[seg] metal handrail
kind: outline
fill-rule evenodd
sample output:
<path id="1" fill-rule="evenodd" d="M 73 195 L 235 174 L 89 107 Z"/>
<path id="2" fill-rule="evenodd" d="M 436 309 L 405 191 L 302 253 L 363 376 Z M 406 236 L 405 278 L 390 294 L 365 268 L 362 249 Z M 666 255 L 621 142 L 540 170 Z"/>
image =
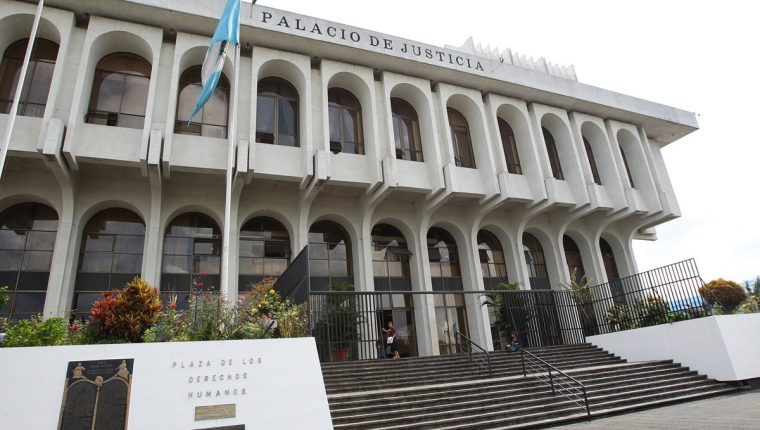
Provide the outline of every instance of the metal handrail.
<path id="1" fill-rule="evenodd" d="M 557 391 L 570 401 L 585 409 L 589 420 L 591 419 L 590 409 L 585 385 L 576 379 L 568 375 L 556 367 L 550 364 L 529 351 L 522 349 L 521 354 L 523 373 L 525 379 L 528 375 L 528 366 L 531 366 L 531 374 L 537 379 L 552 388 L 552 395 L 556 395 Z M 529 362 L 526 367 L 526 354 L 544 366 L 548 375 L 548 381 L 540 376 L 543 371 L 542 366 L 531 365 Z M 569 383 L 560 380 L 554 375 L 559 375 L 565 378 Z M 574 388 L 581 393 L 582 397 L 570 391 Z M 572 383 L 578 386 L 572 388 Z"/>
<path id="2" fill-rule="evenodd" d="M 476 357 L 479 363 L 479 368 L 484 366 L 487 368 L 489 377 L 492 377 L 492 371 L 489 352 L 474 342 L 458 330 L 455 335 L 460 349 L 465 350 L 465 344 L 460 342 L 460 340 L 464 340 L 467 346 L 466 352 L 468 355 L 471 363 Z M 473 356 L 473 349 L 477 349 L 479 353 L 477 357 Z"/>

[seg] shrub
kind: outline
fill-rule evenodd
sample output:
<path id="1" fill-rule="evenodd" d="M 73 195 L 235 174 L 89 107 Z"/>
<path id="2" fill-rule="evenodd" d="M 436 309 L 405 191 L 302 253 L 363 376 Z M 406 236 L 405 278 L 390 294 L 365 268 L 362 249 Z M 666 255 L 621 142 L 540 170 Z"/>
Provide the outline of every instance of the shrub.
<path id="1" fill-rule="evenodd" d="M 704 296 L 708 303 L 712 305 L 718 305 L 724 313 L 729 314 L 733 313 L 739 304 L 743 302 L 747 297 L 745 290 L 739 284 L 735 282 L 720 278 L 710 282 L 699 289 L 700 293 Z"/>
<path id="2" fill-rule="evenodd" d="M 286 300 L 283 304 L 281 311 L 277 313 L 276 318 L 281 337 L 287 338 L 304 337 L 308 336 L 309 323 L 308 320 L 307 304 L 295 305 L 290 302 L 290 300 Z"/>
<path id="3" fill-rule="evenodd" d="M 749 297 L 740 304 L 738 309 L 738 313 L 745 314 L 752 313 L 756 313 L 760 312 L 757 299 L 753 297 Z"/>
<path id="4" fill-rule="evenodd" d="M 68 325 L 65 319 L 61 317 L 53 317 L 45 319 L 40 315 L 36 315 L 29 319 L 20 320 L 8 328 L 6 340 L 4 345 L 10 347 L 48 346 L 61 345 L 66 342 L 68 334 Z"/>
<path id="5" fill-rule="evenodd" d="M 669 322 L 670 306 L 660 296 L 650 296 L 637 302 L 635 307 L 638 315 L 641 326 L 649 326 L 661 324 Z"/>
<path id="6" fill-rule="evenodd" d="M 189 340 L 199 341 L 204 340 L 223 340 L 231 338 L 230 331 L 234 331 L 233 327 L 234 323 L 234 311 L 225 298 L 220 292 L 206 292 L 202 293 L 192 293 L 189 300 L 187 310 L 185 310 L 185 318 L 187 326 L 187 333 Z"/>
<path id="7" fill-rule="evenodd" d="M 158 321 L 162 305 L 157 291 L 141 278 L 137 277 L 125 285 L 123 290 L 103 293 L 103 298 L 95 302 L 91 310 L 91 319 L 99 338 L 118 341 L 140 342 L 144 333 Z"/>
<path id="8" fill-rule="evenodd" d="M 612 330 L 616 331 L 634 328 L 634 325 L 629 308 L 624 305 L 612 305 L 607 311 L 604 316 L 605 321 L 610 324 Z"/>
<path id="9" fill-rule="evenodd" d="M 9 300 L 7 292 L 8 288 L 7 286 L 0 286 L 0 307 L 4 306 L 8 301 Z"/>
<path id="10" fill-rule="evenodd" d="M 176 300 L 176 296 L 171 299 L 170 304 L 163 309 L 156 324 L 144 332 L 143 339 L 144 342 L 158 342 L 185 341 L 190 340 L 182 311 L 177 311 Z"/>

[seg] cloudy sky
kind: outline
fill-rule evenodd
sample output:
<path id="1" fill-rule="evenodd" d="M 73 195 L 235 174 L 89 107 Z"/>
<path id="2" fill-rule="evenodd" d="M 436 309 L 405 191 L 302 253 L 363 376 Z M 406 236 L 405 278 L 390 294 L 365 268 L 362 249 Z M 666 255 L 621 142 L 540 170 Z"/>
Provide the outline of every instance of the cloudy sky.
<path id="1" fill-rule="evenodd" d="M 705 280 L 721 277 L 742 281 L 760 275 L 760 134 L 754 129 L 760 122 L 760 61 L 758 16 L 752 2 L 737 0 L 712 1 L 640 0 L 636 2 L 582 1 L 540 1 L 482 0 L 454 1 L 261 0 L 257 3 L 440 46 L 461 44 L 472 35 L 477 43 L 505 48 L 560 64 L 574 64 L 580 82 L 696 112 L 702 129 L 664 148 L 664 156 L 684 217 L 659 226 L 657 242 L 637 242 L 634 246 L 640 271 L 694 257 Z"/>

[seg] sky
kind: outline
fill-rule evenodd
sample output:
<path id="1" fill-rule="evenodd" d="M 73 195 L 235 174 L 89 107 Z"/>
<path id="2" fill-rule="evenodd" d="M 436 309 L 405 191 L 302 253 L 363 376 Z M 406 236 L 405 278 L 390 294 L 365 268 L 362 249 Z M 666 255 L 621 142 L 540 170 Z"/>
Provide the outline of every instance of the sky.
<path id="1" fill-rule="evenodd" d="M 565 65 L 574 64 L 579 82 L 695 112 L 701 129 L 663 148 L 663 153 L 683 216 L 657 227 L 658 241 L 634 241 L 634 251 L 640 272 L 694 257 L 704 281 L 720 277 L 740 282 L 760 276 L 760 136 L 753 128 L 760 122 L 760 28 L 754 3 L 743 0 L 708 1 L 642 0 L 638 2 L 471 0 L 465 2 L 418 0 L 353 1 L 347 0 L 258 0 L 258 4 L 330 20 L 438 46 L 462 44 L 470 35 L 477 42 Z"/>

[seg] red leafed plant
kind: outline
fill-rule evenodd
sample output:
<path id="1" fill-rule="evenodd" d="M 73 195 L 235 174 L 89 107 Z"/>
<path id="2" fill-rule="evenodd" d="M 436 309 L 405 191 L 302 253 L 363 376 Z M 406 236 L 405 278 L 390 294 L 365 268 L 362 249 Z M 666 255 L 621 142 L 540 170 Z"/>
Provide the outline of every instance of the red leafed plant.
<path id="1" fill-rule="evenodd" d="M 141 342 L 143 333 L 158 321 L 162 307 L 158 291 L 141 278 L 137 277 L 124 286 L 123 290 L 105 292 L 102 299 L 95 301 L 90 312 L 91 320 L 99 338 L 106 340 L 122 340 L 132 342 Z"/>

